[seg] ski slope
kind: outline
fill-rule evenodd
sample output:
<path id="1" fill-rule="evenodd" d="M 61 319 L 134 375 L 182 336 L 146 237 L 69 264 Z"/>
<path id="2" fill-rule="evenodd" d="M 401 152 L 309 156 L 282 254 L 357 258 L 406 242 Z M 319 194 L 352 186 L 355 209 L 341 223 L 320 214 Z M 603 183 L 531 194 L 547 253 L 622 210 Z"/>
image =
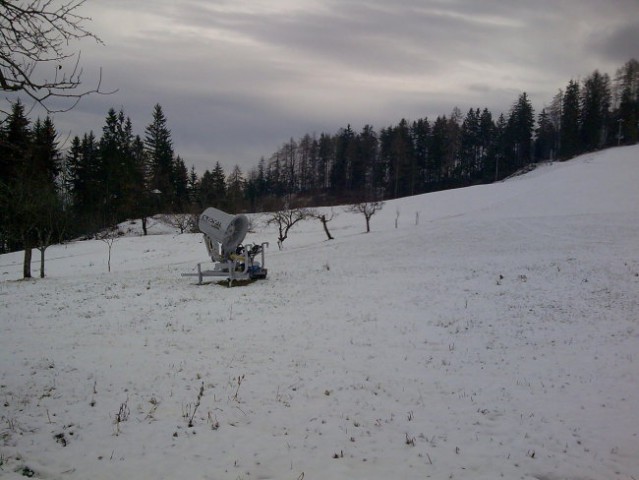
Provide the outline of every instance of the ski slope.
<path id="1" fill-rule="evenodd" d="M 364 234 L 364 218 L 338 209 L 329 227 L 336 240 L 327 241 L 319 220 L 297 224 L 279 252 L 274 228 L 264 226 L 264 216 L 254 216 L 255 231 L 246 241 L 268 241 L 268 280 L 230 289 L 212 283 L 201 286 L 182 276 L 208 257 L 200 234 L 178 235 L 157 224 L 148 237 L 126 236 L 113 244 L 110 274 L 107 270 L 107 245 L 99 241 L 76 242 L 47 249 L 47 279 L 21 281 L 21 254 L 0 255 L 0 478 L 93 479 L 389 479 L 639 479 L 639 148 L 625 146 L 546 166 L 504 182 L 389 201 L 371 220 L 372 233 Z"/>

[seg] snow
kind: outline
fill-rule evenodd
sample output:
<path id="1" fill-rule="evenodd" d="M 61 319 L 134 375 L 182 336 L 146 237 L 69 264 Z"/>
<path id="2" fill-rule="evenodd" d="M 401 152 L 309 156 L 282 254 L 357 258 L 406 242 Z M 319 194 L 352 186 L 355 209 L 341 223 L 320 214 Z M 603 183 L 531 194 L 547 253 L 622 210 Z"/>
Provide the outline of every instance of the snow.
<path id="1" fill-rule="evenodd" d="M 226 288 L 212 282 L 202 286 L 181 275 L 207 259 L 201 235 L 156 230 L 156 235 L 123 237 L 113 244 L 111 273 L 107 273 L 107 245 L 99 241 L 80 241 L 47 249 L 47 279 L 20 281 L 22 254 L 0 255 L 0 478 L 70 479 L 307 479 L 386 478 L 639 479 L 639 174 L 639 147 L 624 147 L 548 165 L 505 182 L 390 201 L 371 220 L 372 233 L 366 234 L 364 217 L 337 209 L 338 216 L 328 225 L 336 239 L 327 242 L 319 220 L 297 224 L 279 252 L 274 231 L 257 215 L 248 242 L 270 241 L 266 259 L 269 277 L 245 287 Z"/>

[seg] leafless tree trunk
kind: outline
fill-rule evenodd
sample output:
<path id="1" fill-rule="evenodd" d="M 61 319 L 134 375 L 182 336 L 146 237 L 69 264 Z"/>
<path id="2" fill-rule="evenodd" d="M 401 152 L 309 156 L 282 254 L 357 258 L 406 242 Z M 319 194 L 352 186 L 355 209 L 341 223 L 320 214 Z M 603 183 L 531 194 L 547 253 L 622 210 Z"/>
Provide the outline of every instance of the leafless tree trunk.
<path id="1" fill-rule="evenodd" d="M 23 271 L 23 278 L 32 278 L 31 271 L 32 248 L 33 247 L 27 246 L 26 245 L 24 250 Z"/>
<path id="2" fill-rule="evenodd" d="M 168 225 L 179 230 L 181 235 L 182 234 L 189 230 L 197 231 L 196 227 L 197 227 L 198 218 L 197 215 L 189 213 L 184 213 L 180 214 L 169 214 L 161 216 L 161 221 L 167 225 Z"/>
<path id="3" fill-rule="evenodd" d="M 108 245 L 108 272 L 112 271 L 111 270 L 111 261 L 112 247 L 114 243 L 120 236 L 120 232 L 117 227 L 112 227 L 98 234 L 97 238 L 103 242 Z"/>
<path id="4" fill-rule="evenodd" d="M 52 231 L 48 231 L 40 235 L 39 233 L 39 244 L 37 248 L 40 252 L 40 278 L 45 278 L 45 252 L 47 248 L 51 245 L 51 240 L 53 233 Z"/>
<path id="5" fill-rule="evenodd" d="M 366 233 L 370 233 L 370 220 L 373 215 L 378 211 L 382 209 L 384 202 L 378 201 L 374 202 L 363 202 L 354 204 L 346 207 L 346 211 L 353 213 L 360 213 L 364 215 L 366 222 Z"/>
<path id="6" fill-rule="evenodd" d="M 60 198 L 53 192 L 43 194 L 39 199 L 41 206 L 38 208 L 36 217 L 37 221 L 34 228 L 37 240 L 37 248 L 40 252 L 40 279 L 45 277 L 45 250 L 54 243 L 54 235 L 60 242 L 64 238 L 70 219 L 69 213 L 64 211 Z"/>
<path id="7" fill-rule="evenodd" d="M 286 239 L 291 228 L 297 223 L 308 218 L 310 216 L 310 212 L 304 208 L 298 208 L 290 209 L 286 204 L 283 209 L 272 213 L 267 221 L 267 225 L 276 225 L 278 228 L 278 246 L 280 250 L 283 248 L 283 243 Z"/>
<path id="8" fill-rule="evenodd" d="M 330 232 L 328 228 L 328 223 L 334 219 L 335 215 L 334 211 L 335 210 L 331 209 L 331 214 L 328 218 L 326 214 L 322 214 L 316 211 L 312 211 L 309 215 L 310 216 L 317 219 L 321 221 L 324 230 L 328 240 L 334 239 Z"/>

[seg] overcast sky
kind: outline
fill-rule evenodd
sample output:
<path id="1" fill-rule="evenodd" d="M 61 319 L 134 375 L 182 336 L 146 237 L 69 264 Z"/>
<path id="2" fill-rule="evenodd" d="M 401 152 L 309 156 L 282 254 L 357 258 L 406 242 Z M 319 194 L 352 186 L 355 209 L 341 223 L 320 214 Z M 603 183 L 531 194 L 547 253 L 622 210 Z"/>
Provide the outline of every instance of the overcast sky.
<path id="1" fill-rule="evenodd" d="M 377 130 L 407 120 L 449 114 L 456 105 L 465 114 L 469 108 L 488 107 L 495 117 L 509 109 L 521 92 L 527 92 L 537 112 L 572 78 L 580 79 L 597 69 L 611 75 L 630 58 L 639 58 L 639 0 L 134 0 L 88 0 L 79 12 L 93 18 L 86 26 L 103 40 L 104 46 L 88 40 L 69 46 L 81 48 L 85 85 L 92 88 L 101 67 L 103 90 L 119 89 L 114 95 L 86 97 L 73 111 L 54 116 L 60 134 L 82 135 L 92 129 L 99 138 L 108 108 L 123 109 L 133 122 L 135 133 L 142 135 L 156 103 L 163 105 L 177 152 L 189 167 L 194 164 L 200 173 L 219 161 L 228 173 L 236 163 L 245 171 L 255 166 L 262 155 L 267 158 L 290 138 L 297 139 L 306 133 L 334 133 L 349 123 L 357 132 L 367 123 Z"/>

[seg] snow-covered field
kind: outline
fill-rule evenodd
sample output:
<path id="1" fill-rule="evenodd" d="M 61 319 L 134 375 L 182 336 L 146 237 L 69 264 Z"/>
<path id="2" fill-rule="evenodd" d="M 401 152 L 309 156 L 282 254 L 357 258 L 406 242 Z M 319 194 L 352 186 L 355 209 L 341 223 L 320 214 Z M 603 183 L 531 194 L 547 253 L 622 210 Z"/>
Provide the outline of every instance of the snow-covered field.
<path id="1" fill-rule="evenodd" d="M 122 238 L 113 245 L 112 272 L 107 272 L 107 245 L 99 241 L 79 242 L 47 249 L 47 279 L 21 282 L 21 254 L 0 255 L 0 477 L 62 479 L 415 479 L 639 479 L 639 147 L 610 150 L 551 165 L 499 184 L 443 192 L 389 202 L 372 219 L 372 233 L 364 234 L 364 217 L 342 212 L 329 224 L 335 240 L 327 241 L 318 220 L 296 225 L 281 251 L 277 251 L 275 231 L 254 220 L 258 230 L 247 241 L 269 241 L 267 280 L 231 289 L 212 283 L 201 286 L 181 275 L 208 258 L 200 235 L 161 234 Z"/>

